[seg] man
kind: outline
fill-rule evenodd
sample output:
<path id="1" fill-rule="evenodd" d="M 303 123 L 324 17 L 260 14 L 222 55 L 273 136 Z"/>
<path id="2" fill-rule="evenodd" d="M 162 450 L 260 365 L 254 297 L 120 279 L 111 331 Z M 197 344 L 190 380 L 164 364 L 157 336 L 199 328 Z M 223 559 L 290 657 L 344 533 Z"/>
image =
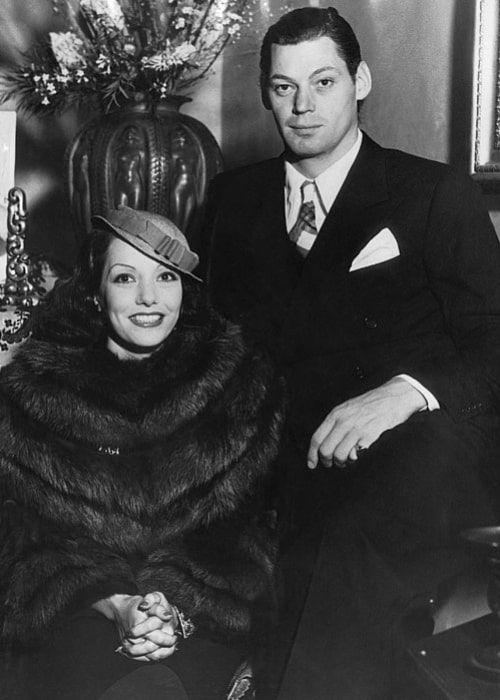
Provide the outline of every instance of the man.
<path id="1" fill-rule="evenodd" d="M 282 683 L 280 700 L 311 700 L 404 697 L 390 686 L 399 651 L 407 642 L 404 623 L 451 570 L 443 557 L 464 527 L 495 523 L 499 508 L 492 495 L 499 483 L 494 456 L 500 434 L 500 247 L 477 187 L 465 176 L 444 165 L 378 146 L 358 127 L 358 107 L 371 91 L 371 75 L 350 25 L 334 9 L 303 8 L 284 15 L 265 35 L 261 52 L 261 82 L 264 105 L 272 111 L 285 146 L 283 156 L 220 176 L 213 182 L 206 233 L 210 240 L 208 282 L 215 305 L 271 350 L 288 378 L 290 397 L 289 436 L 283 451 L 282 519 L 289 529 L 283 581 L 288 593 L 286 615 L 302 614 Z M 425 580 L 419 581 L 413 573 L 419 559 L 424 562 Z M 285 624 L 278 637 L 286 657 L 288 631 Z"/>

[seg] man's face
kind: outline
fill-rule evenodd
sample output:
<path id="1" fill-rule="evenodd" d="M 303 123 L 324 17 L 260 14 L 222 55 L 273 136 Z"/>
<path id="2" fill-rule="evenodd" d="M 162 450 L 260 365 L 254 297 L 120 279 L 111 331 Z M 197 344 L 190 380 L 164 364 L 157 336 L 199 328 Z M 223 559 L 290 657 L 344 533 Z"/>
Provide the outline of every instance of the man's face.
<path id="1" fill-rule="evenodd" d="M 291 45 L 272 45 L 270 78 L 267 89 L 268 105 L 272 111 L 279 130 L 289 152 L 289 156 L 299 170 L 310 177 L 315 177 L 349 150 L 356 140 L 358 119 L 357 112 L 357 102 L 367 96 L 372 85 L 369 70 L 365 63 L 361 63 L 354 78 L 350 75 L 346 63 L 339 55 L 335 44 L 330 37 L 321 37 Z"/>

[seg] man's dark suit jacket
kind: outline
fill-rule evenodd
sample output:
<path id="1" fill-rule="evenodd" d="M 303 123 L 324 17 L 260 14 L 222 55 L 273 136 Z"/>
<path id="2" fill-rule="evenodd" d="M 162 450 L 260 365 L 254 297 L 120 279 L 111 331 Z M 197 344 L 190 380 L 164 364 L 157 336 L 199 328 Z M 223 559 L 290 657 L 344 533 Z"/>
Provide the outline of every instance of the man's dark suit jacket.
<path id="1" fill-rule="evenodd" d="M 209 213 L 211 245 L 208 281 L 214 303 L 223 313 L 251 331 L 275 353 L 287 373 L 302 416 L 303 427 L 309 434 L 336 403 L 384 382 L 395 375 L 406 372 L 434 393 L 442 408 L 459 420 L 498 411 L 500 395 L 500 246 L 477 186 L 467 177 L 445 165 L 380 147 L 364 134 L 362 148 L 304 264 L 290 243 L 285 228 L 283 160 L 278 158 L 218 176 L 213 185 Z M 370 240 L 387 227 L 396 239 L 401 253 L 396 258 L 349 273 L 352 261 Z"/>
<path id="2" fill-rule="evenodd" d="M 284 209 L 284 165 L 281 157 L 217 176 L 211 191 L 202 260 L 208 261 L 207 278 L 212 299 L 218 309 L 270 348 L 288 379 L 290 392 L 290 429 L 283 453 L 282 520 L 291 530 L 293 544 L 283 562 L 283 577 L 289 589 L 284 618 L 292 622 L 277 634 L 285 657 L 290 640 L 296 638 L 280 698 L 319 699 L 335 691 L 339 697 L 386 697 L 396 612 L 451 574 L 443 557 L 424 567 L 430 578 L 417 584 L 413 576 L 400 588 L 409 554 L 432 554 L 437 546 L 455 542 L 461 528 L 496 523 L 500 457 L 494 457 L 500 438 L 500 245 L 477 186 L 470 178 L 445 165 L 380 147 L 364 135 L 361 150 L 305 262 L 287 237 Z M 413 377 L 435 394 L 442 410 L 415 414 L 405 423 L 382 435 L 360 460 L 358 469 L 308 471 L 305 456 L 311 435 L 335 404 L 379 385 L 402 372 Z M 352 261 L 375 236 L 387 228 L 397 241 L 400 256 L 350 272 Z M 309 535 L 311 526 L 326 516 L 323 536 Z M 367 668 L 364 688 L 356 681 L 358 668 Z M 296 532 L 306 533 L 295 542 Z M 305 605 L 301 596 L 308 590 Z"/>

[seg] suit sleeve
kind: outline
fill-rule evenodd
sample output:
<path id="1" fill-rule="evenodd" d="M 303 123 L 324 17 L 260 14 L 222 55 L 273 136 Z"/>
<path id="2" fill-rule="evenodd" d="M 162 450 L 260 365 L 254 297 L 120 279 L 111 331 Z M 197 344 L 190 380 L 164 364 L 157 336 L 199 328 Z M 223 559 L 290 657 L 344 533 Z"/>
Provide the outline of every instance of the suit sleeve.
<path id="1" fill-rule="evenodd" d="M 430 287 L 441 308 L 446 332 L 452 340 L 450 351 L 427 362 L 424 358 L 405 366 L 404 371 L 416 379 L 435 395 L 442 408 L 461 416 L 497 411 L 500 406 L 500 245 L 478 187 L 466 176 L 448 176 L 440 181 L 435 190 L 430 212 L 424 259 Z"/>

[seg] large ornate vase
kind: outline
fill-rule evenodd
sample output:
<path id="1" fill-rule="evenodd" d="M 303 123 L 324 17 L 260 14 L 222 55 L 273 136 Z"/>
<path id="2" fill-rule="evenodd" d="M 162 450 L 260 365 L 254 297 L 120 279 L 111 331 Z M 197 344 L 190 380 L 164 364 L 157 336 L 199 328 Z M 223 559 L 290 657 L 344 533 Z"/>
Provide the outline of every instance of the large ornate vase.
<path id="1" fill-rule="evenodd" d="M 153 106 L 140 102 L 132 103 L 87 124 L 77 135 L 68 150 L 67 165 L 69 198 L 77 225 L 83 235 L 91 230 L 91 216 L 95 214 L 105 215 L 111 209 L 123 204 L 136 209 L 143 209 L 165 215 L 175 222 L 195 246 L 209 182 L 214 175 L 222 170 L 222 155 L 213 135 L 199 120 L 179 112 L 180 106 L 190 98 L 171 97 Z"/>

